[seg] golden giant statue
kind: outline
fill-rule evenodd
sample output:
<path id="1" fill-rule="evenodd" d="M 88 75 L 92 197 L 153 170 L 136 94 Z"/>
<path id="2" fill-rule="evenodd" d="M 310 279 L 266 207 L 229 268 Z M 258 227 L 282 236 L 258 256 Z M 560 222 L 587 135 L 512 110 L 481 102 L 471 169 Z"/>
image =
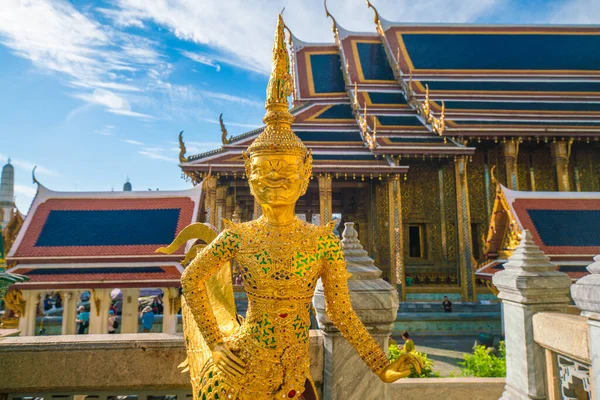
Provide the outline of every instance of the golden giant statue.
<path id="1" fill-rule="evenodd" d="M 218 399 L 259 400 L 284 399 L 317 399 L 309 372 L 309 311 L 317 280 L 322 278 L 328 315 L 365 362 L 384 382 L 391 382 L 409 375 L 411 363 L 418 369 L 420 365 L 408 354 L 390 365 L 385 354 L 368 332 L 351 307 L 347 283 L 348 275 L 340 241 L 333 231 L 334 223 L 318 226 L 299 220 L 295 214 L 295 203 L 306 192 L 312 170 L 312 154 L 291 130 L 292 116 L 288 110 L 288 97 L 291 91 L 288 54 L 285 43 L 283 19 L 279 16 L 273 51 L 273 68 L 267 89 L 265 129 L 249 147 L 244 155 L 246 172 L 252 193 L 264 213 L 256 220 L 238 224 L 225 221 L 226 228 L 197 254 L 182 276 L 184 332 L 188 354 L 187 362 L 196 400 Z M 235 260 L 243 272 L 244 288 L 250 302 L 246 318 L 242 323 L 236 318 L 231 286 L 230 260 Z M 196 238 L 206 234 L 206 225 L 196 224 L 179 236 L 187 240 L 196 228 Z"/>

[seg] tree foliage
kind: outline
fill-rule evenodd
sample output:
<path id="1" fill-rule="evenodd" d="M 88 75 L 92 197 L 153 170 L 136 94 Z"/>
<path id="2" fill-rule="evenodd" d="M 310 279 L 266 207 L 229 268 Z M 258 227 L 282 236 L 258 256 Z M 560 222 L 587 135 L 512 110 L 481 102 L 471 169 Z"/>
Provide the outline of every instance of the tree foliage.
<path id="1" fill-rule="evenodd" d="M 501 341 L 496 355 L 493 347 L 486 348 L 485 346 L 475 346 L 472 354 L 464 354 L 464 361 L 458 363 L 461 367 L 461 376 L 470 377 L 506 377 L 506 351 L 504 342 Z"/>

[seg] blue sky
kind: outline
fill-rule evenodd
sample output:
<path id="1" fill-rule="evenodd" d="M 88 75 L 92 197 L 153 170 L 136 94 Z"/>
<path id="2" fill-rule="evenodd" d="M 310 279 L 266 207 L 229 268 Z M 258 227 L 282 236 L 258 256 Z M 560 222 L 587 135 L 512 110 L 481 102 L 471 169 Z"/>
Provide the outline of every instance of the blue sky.
<path id="1" fill-rule="evenodd" d="M 332 42 L 331 22 L 325 18 L 321 0 L 223 0 L 217 1 L 177 0 L 1 0 L 0 5 L 0 164 L 10 156 L 15 167 L 17 205 L 25 213 L 36 191 L 31 181 L 31 168 L 37 164 L 37 179 L 51 189 L 65 191 L 120 190 L 128 175 L 135 190 L 187 188 L 177 165 L 177 133 L 183 129 L 189 155 L 220 147 L 218 116 L 222 112 L 230 134 L 238 134 L 260 126 L 276 15 L 285 6 L 284 18 L 296 37 L 308 42 Z M 387 20 L 407 22 L 536 23 L 600 24 L 600 0 L 372 0 Z M 373 32 L 372 12 L 366 8 L 364 0 L 329 0 L 329 8 L 340 24 L 349 30 Z"/>

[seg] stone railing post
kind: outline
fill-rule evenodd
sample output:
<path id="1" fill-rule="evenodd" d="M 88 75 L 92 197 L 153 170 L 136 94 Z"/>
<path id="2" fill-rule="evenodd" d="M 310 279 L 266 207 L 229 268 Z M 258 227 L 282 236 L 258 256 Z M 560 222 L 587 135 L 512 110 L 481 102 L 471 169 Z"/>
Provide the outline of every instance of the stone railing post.
<path id="1" fill-rule="evenodd" d="M 22 296 L 25 303 L 24 307 L 24 311 L 22 315 L 20 315 L 18 327 L 21 336 L 35 336 L 36 322 L 37 313 L 38 309 L 38 305 L 40 302 L 40 290 L 27 290 L 23 289 L 22 292 Z"/>
<path id="2" fill-rule="evenodd" d="M 108 334 L 108 325 L 109 311 L 111 300 L 111 293 L 112 289 L 102 289 L 93 289 L 91 293 L 90 304 L 91 304 L 90 311 L 90 319 L 88 332 L 91 334 Z"/>
<path id="3" fill-rule="evenodd" d="M 592 384 L 593 398 L 600 399 L 600 255 L 594 256 L 594 262 L 586 268 L 591 274 L 579 279 L 571 288 L 572 297 L 578 308 L 582 311 L 582 315 L 588 317 L 590 354 L 591 364 Z"/>
<path id="4" fill-rule="evenodd" d="M 123 288 L 122 291 L 121 323 L 121 333 L 138 333 L 139 329 L 139 300 L 140 288 Z"/>
<path id="5" fill-rule="evenodd" d="M 502 299 L 505 324 L 505 334 L 507 373 L 505 391 L 502 396 L 503 400 L 530 400 L 546 399 L 546 389 L 545 354 L 543 348 L 534 341 L 533 332 L 533 315 L 542 311 L 566 312 L 569 299 L 570 278 L 566 274 L 557 271 L 556 267 L 534 242 L 530 232 L 525 229 L 520 243 L 505 265 L 505 270 L 494 275 L 493 282 L 500 292 L 498 297 Z"/>
<path id="6" fill-rule="evenodd" d="M 63 310 L 61 332 L 62 335 L 72 335 L 77 333 L 77 327 L 76 323 L 77 315 L 77 302 L 80 297 L 81 291 L 77 290 L 66 290 L 61 292 Z"/>
<path id="7" fill-rule="evenodd" d="M 177 288 L 171 288 L 163 288 L 163 321 L 162 332 L 164 333 L 175 334 L 177 331 L 177 314 L 180 307 L 180 303 L 179 292 Z"/>
<path id="8" fill-rule="evenodd" d="M 348 281 L 349 289 L 352 305 L 358 316 L 381 347 L 387 351 L 388 341 L 398 309 L 398 296 L 396 290 L 381 278 L 382 271 L 376 267 L 358 240 L 358 233 L 354 228 L 354 223 L 346 223 L 342 243 L 344 249 L 348 272 L 352 274 Z M 331 321 L 325 312 L 325 301 L 322 283 L 319 281 L 313 302 L 316 310 L 319 327 L 324 335 L 323 400 L 358 399 L 388 399 L 387 386 L 369 369 Z"/>

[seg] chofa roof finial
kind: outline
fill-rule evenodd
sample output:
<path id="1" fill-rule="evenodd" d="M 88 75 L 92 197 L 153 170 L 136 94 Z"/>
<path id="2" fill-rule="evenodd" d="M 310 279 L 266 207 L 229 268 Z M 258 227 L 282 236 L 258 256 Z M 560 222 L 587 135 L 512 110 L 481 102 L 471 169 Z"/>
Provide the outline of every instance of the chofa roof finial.
<path id="1" fill-rule="evenodd" d="M 332 30 L 335 34 L 337 30 L 337 22 L 333 16 L 329 11 L 327 7 L 327 0 L 324 0 L 324 6 L 326 14 L 326 17 L 328 17 L 332 19 Z"/>

